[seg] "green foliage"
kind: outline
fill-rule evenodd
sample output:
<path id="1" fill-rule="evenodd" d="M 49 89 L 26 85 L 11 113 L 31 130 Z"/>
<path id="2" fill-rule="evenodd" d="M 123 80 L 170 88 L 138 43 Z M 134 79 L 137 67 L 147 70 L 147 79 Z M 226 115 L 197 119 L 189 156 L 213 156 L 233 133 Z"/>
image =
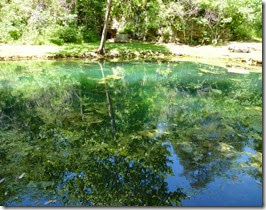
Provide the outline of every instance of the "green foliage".
<path id="1" fill-rule="evenodd" d="M 92 6 L 90 1 L 76 1 L 54 0 L 56 1 L 46 0 L 38 3 L 32 0 L 10 0 L 12 1 L 7 1 L 1 4 L 0 11 L 0 42 L 10 43 L 14 42 L 18 43 L 39 44 L 43 44 L 51 42 L 56 44 L 71 43 L 79 43 L 83 41 L 93 41 L 99 34 L 102 21 L 101 16 L 103 13 L 101 7 L 105 2 L 96 2 L 95 0 Z"/>
<path id="2" fill-rule="evenodd" d="M 145 40 L 168 42 L 181 42 L 191 44 L 205 44 L 216 43 L 229 40 L 240 40 L 254 37 L 255 36 L 261 37 L 262 22 L 261 19 L 261 1 L 257 0 L 249 1 L 243 0 L 233 1 L 229 0 L 225 1 L 209 1 L 203 0 L 195 1 L 191 0 L 185 1 L 168 1 L 154 0 L 146 1 L 132 0 L 130 4 L 120 4 L 118 0 L 114 7 L 113 15 L 125 25 L 121 32 L 127 32 L 134 38 Z M 120 11 L 123 11 L 122 16 Z"/>
<path id="3" fill-rule="evenodd" d="M 83 37 L 84 42 L 95 42 L 99 40 L 100 36 L 99 37 L 98 33 L 93 32 L 93 31 L 85 27 L 82 27 L 82 31 Z"/>
<path id="4" fill-rule="evenodd" d="M 262 37 L 262 8 L 260 0 L 209 0 L 200 0 L 196 1 L 192 0 L 169 1 L 155 0 L 132 0 L 122 1 L 114 0 L 112 8 L 112 20 L 118 21 L 119 29 L 119 33 L 127 33 L 134 39 L 148 41 L 175 42 L 179 42 L 191 44 L 203 44 L 216 43 L 229 40 L 238 40 L 249 39 L 253 37 Z M 104 0 L 79 0 L 75 1 L 57 0 L 45 0 L 41 2 L 30 0 L 7 0 L 1 1 L 0 10 L 0 41 L 6 43 L 18 43 L 43 44 L 51 42 L 57 44 L 69 43 L 92 42 L 99 40 L 103 26 L 105 2 Z"/>
<path id="5" fill-rule="evenodd" d="M 77 21 L 78 25 L 82 27 L 82 32 L 84 41 L 87 42 L 91 42 L 96 41 L 100 39 L 101 31 L 103 23 L 104 18 L 104 14 L 105 0 L 79 0 L 77 1 L 76 12 L 78 16 L 78 17 Z"/>
<path id="6" fill-rule="evenodd" d="M 53 38 L 51 40 L 53 43 L 61 45 L 61 44 L 66 43 L 81 43 L 82 41 L 82 36 L 80 32 L 78 31 L 76 27 L 67 26 L 65 27 L 58 27 L 52 36 Z"/>

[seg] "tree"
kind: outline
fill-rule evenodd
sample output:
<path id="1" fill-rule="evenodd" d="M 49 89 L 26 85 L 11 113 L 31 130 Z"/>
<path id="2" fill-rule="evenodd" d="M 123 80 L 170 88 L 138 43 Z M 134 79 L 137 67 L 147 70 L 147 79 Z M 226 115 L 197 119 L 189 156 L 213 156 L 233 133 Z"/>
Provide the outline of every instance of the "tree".
<path id="1" fill-rule="evenodd" d="M 100 45 L 99 50 L 98 50 L 101 55 L 103 55 L 105 52 L 105 48 L 104 48 L 106 40 L 108 26 L 110 13 L 111 8 L 111 4 L 112 0 L 107 0 L 106 11 L 104 25 L 102 33 L 101 41 Z"/>

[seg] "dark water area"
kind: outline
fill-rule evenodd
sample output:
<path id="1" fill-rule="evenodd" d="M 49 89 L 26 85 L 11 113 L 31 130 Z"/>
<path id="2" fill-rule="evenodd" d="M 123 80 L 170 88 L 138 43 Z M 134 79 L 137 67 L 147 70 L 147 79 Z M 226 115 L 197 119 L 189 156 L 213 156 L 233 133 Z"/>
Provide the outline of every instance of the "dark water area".
<path id="1" fill-rule="evenodd" d="M 162 63 L 86 63 L 82 61 L 33 61 L 29 62 L 0 62 L 0 205 L 7 206 L 226 206 L 262 206 L 262 73 L 238 74 L 227 73 L 227 69 L 215 66 L 190 62 Z"/>

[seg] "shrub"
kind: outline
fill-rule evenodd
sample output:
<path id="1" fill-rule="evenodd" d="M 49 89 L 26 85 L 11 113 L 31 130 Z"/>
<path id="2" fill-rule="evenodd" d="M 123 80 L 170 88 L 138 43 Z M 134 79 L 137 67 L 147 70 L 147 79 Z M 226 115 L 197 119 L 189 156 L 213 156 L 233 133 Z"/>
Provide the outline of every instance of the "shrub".
<path id="1" fill-rule="evenodd" d="M 51 37 L 50 40 L 51 42 L 58 45 L 62 45 L 64 43 L 81 43 L 82 41 L 82 36 L 80 32 L 77 28 L 78 27 L 62 26 L 57 26 L 57 28 L 53 31 L 52 32 L 50 36 Z"/>
<path id="2" fill-rule="evenodd" d="M 99 33 L 98 35 L 95 31 L 90 29 L 86 27 L 80 27 L 80 29 L 82 36 L 84 42 L 95 42 L 99 40 L 100 38 Z"/>

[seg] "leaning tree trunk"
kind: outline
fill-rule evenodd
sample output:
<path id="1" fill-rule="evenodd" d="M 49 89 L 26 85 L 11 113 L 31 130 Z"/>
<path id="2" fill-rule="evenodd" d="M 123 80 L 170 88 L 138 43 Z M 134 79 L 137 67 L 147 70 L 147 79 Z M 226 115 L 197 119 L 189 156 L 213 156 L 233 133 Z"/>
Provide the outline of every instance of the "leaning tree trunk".
<path id="1" fill-rule="evenodd" d="M 105 52 L 105 45 L 107 33 L 109 20 L 110 13 L 111 7 L 111 1 L 113 0 L 107 0 L 106 11 L 105 16 L 104 25 L 102 33 L 101 41 L 100 46 L 98 50 L 98 51 L 102 56 Z"/>

